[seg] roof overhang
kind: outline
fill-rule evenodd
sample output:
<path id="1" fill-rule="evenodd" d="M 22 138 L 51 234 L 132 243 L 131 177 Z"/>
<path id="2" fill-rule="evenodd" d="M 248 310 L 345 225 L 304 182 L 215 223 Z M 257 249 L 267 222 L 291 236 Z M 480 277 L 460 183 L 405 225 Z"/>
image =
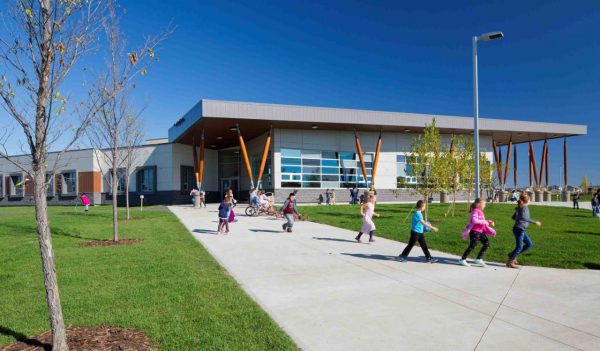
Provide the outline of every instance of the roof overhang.
<path id="1" fill-rule="evenodd" d="M 286 105 L 207 100 L 202 100 L 169 129 L 169 141 L 187 144 L 198 142 L 203 129 L 205 134 L 205 146 L 212 148 L 223 148 L 236 145 L 238 141 L 235 126 L 239 125 L 246 140 L 250 140 L 266 132 L 269 128 L 334 130 L 361 131 L 411 133 L 421 133 L 426 125 L 434 118 L 442 134 L 473 134 L 473 118 L 452 116 L 346 109 Z M 576 136 L 587 134 L 587 126 L 571 124 L 536 122 L 500 119 L 480 118 L 480 135 L 491 136 L 500 145 L 507 145 L 510 139 L 515 143 Z"/>

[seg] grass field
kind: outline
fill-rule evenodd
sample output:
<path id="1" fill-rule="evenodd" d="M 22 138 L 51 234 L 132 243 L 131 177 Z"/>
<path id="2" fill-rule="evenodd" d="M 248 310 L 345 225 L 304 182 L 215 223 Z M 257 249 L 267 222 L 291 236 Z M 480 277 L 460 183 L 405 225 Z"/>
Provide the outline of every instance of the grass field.
<path id="1" fill-rule="evenodd" d="M 142 238 L 143 242 L 127 246 L 101 247 L 79 247 L 78 244 L 86 241 L 111 238 L 110 207 L 93 207 L 88 215 L 75 213 L 71 207 L 50 207 L 50 218 L 61 294 L 66 324 L 82 326 L 109 324 L 116 326 L 136 328 L 148 335 L 160 350 L 293 350 L 298 348 L 258 305 L 254 303 L 170 212 L 150 209 L 141 213 L 135 212 L 135 220 L 121 222 L 121 238 Z M 0 208 L 0 345 L 4 345 L 23 337 L 35 335 L 49 329 L 33 209 L 29 207 Z"/>
<path id="2" fill-rule="evenodd" d="M 520 264 L 561 268 L 600 269 L 600 219 L 591 217 L 590 210 L 575 210 L 568 208 L 541 206 L 530 206 L 530 211 L 533 218 L 542 222 L 542 227 L 530 226 L 528 232 L 534 243 L 533 248 L 519 257 Z M 429 248 L 458 255 L 462 255 L 467 245 L 460 234 L 468 219 L 467 204 L 457 204 L 456 217 L 444 216 L 448 209 L 448 205 L 432 204 L 429 210 L 429 220 L 441 230 L 437 233 L 426 233 Z M 512 232 L 513 223 L 511 216 L 514 210 L 514 204 L 488 204 L 486 211 L 486 218 L 496 220 L 497 237 L 491 239 L 491 246 L 485 258 L 490 261 L 505 262 L 508 254 L 514 247 L 515 242 Z M 413 206 L 406 204 L 381 204 L 376 206 L 376 211 L 382 216 L 375 219 L 376 236 L 407 242 L 410 235 L 410 217 L 404 222 Z M 334 207 L 320 206 L 304 206 L 299 209 L 311 221 L 328 224 L 356 231 L 360 230 L 361 220 L 358 206 L 340 205 Z M 422 256 L 422 252 L 418 246 L 410 254 Z"/>

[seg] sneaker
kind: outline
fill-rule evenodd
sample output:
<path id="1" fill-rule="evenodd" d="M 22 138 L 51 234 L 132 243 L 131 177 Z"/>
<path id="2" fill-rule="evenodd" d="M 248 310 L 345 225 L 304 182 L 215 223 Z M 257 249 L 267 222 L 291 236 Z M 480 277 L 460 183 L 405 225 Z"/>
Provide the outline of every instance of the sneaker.
<path id="1" fill-rule="evenodd" d="M 292 233 L 292 229 L 290 228 L 288 228 L 287 231 L 288 233 Z"/>
<path id="2" fill-rule="evenodd" d="M 438 261 L 438 259 L 436 258 L 431 257 L 431 258 L 426 259 L 426 262 L 429 263 L 434 264 L 432 263 L 437 263 Z"/>
<path id="3" fill-rule="evenodd" d="M 468 267 L 469 266 L 471 265 L 465 260 L 464 259 L 460 259 L 458 262 L 459 265 Z"/>
<path id="4" fill-rule="evenodd" d="M 481 259 L 476 259 L 475 261 L 475 265 L 476 264 L 482 267 L 482 268 L 486 268 L 487 266 L 483 260 Z"/>
<path id="5" fill-rule="evenodd" d="M 516 265 L 515 260 L 513 260 L 509 259 L 506 264 L 507 267 L 512 268 L 518 269 L 519 267 Z"/>
<path id="6" fill-rule="evenodd" d="M 358 243 L 362 243 L 362 242 L 359 237 L 355 237 L 355 239 Z"/>
<path id="7" fill-rule="evenodd" d="M 375 240 L 373 239 L 369 239 L 369 242 L 375 242 Z"/>
<path id="8" fill-rule="evenodd" d="M 401 255 L 400 255 L 396 257 L 396 260 L 400 262 L 406 262 L 406 257 L 405 257 Z"/>
<path id="9" fill-rule="evenodd" d="M 286 224 L 284 224 L 283 223 L 282 228 L 285 232 L 287 229 L 286 228 Z"/>

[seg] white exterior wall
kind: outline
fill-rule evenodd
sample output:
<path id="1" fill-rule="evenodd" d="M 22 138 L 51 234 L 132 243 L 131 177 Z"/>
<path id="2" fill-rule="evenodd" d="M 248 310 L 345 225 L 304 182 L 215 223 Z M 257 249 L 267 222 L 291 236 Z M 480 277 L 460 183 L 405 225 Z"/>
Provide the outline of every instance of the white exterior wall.
<path id="1" fill-rule="evenodd" d="M 83 150 L 75 150 L 64 153 L 61 159 L 57 162 L 58 153 L 52 153 L 48 154 L 48 170 L 50 171 L 55 168 L 57 172 L 64 170 L 72 170 L 74 169 L 80 172 L 88 172 L 94 170 L 93 153 L 93 149 L 87 149 Z M 0 173 L 4 174 L 15 173 L 19 173 L 22 171 L 19 168 L 4 158 L 0 158 Z M 13 156 L 12 159 L 23 165 L 26 169 L 30 169 L 31 164 L 29 156 Z"/>
<path id="2" fill-rule="evenodd" d="M 330 151 L 339 151 L 356 152 L 354 133 L 346 131 L 293 130 L 283 129 L 276 129 L 274 140 L 274 182 L 276 190 L 281 188 L 280 172 L 281 168 L 281 149 L 285 148 Z M 412 140 L 417 134 L 405 133 L 382 133 L 382 142 L 375 182 L 378 189 L 395 189 L 397 185 L 397 176 L 396 155 L 409 152 Z M 379 133 L 373 132 L 358 132 L 363 153 L 375 153 Z M 480 150 L 486 153 L 488 159 L 492 160 L 493 155 L 491 151 L 492 147 L 491 137 L 483 136 L 480 139 Z M 450 143 L 450 135 L 442 135 L 444 143 Z"/>
<path id="3" fill-rule="evenodd" d="M 194 167 L 193 150 L 193 146 L 182 144 L 172 144 L 172 154 L 173 156 L 171 164 L 172 170 L 172 179 L 171 190 L 177 190 L 181 189 L 181 165 Z M 218 191 L 218 151 L 205 148 L 204 154 L 205 162 L 202 188 L 207 191 Z M 197 154 L 199 157 L 199 146 L 197 149 Z"/>

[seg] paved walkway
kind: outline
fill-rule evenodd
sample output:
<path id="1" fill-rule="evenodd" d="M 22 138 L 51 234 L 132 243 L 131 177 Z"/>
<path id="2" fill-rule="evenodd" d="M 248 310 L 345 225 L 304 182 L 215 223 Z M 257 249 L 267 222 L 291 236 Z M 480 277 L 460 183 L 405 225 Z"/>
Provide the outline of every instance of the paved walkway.
<path id="1" fill-rule="evenodd" d="M 352 241 L 355 232 L 309 222 L 297 222 L 294 233 L 282 233 L 281 228 L 282 220 L 264 217 L 251 218 L 243 216 L 234 224 L 230 235 L 215 235 L 217 213 L 215 207 L 198 210 L 188 207 L 169 207 L 193 234 L 240 284 L 295 340 L 304 350 L 600 350 L 600 271 L 550 269 L 531 267 L 515 270 L 492 264 L 488 269 L 456 266 L 456 256 L 432 252 L 441 262 L 433 265 L 422 263 L 422 252 L 416 247 L 409 262 L 403 264 L 392 259 L 403 249 L 404 244 L 380 238 L 373 244 L 358 244 Z"/>

